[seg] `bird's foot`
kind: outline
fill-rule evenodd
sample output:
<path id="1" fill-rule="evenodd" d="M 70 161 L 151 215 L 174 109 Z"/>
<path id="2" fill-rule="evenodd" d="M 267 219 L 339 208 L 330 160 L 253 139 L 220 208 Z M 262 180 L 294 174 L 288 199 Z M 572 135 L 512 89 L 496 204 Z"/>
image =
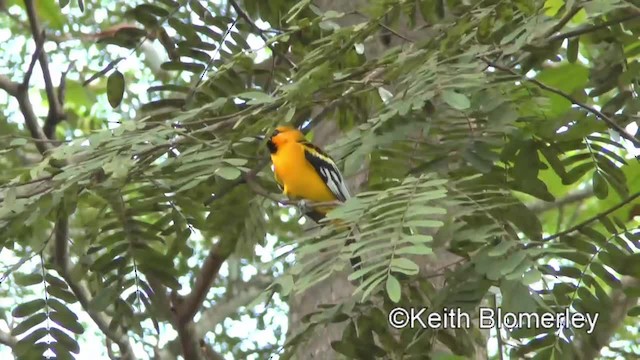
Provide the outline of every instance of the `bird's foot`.
<path id="1" fill-rule="evenodd" d="M 303 200 L 299 200 L 297 206 L 301 213 L 304 213 L 302 214 L 309 212 L 310 210 L 309 202 L 307 200 L 301 199 Z"/>

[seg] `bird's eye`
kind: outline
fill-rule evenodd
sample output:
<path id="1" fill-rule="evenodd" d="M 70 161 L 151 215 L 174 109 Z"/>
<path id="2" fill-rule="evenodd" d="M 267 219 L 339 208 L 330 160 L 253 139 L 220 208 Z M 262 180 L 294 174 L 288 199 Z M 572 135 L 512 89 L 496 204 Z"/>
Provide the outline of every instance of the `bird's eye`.
<path id="1" fill-rule="evenodd" d="M 273 137 L 277 136 L 280 132 L 280 131 L 276 129 L 272 134 L 271 137 Z"/>

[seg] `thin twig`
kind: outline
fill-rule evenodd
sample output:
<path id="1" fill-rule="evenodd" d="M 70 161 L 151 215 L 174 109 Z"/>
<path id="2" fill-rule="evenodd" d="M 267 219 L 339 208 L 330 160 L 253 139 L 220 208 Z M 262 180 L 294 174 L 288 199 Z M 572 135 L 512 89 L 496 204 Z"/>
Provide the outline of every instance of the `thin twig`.
<path id="1" fill-rule="evenodd" d="M 640 11 L 635 11 L 635 12 L 626 16 L 619 18 L 606 21 L 600 24 L 582 26 L 575 29 L 567 32 L 554 35 L 549 37 L 549 40 L 553 42 L 555 41 L 567 39 L 575 37 L 596 31 L 609 26 L 619 24 L 640 17 Z"/>
<path id="2" fill-rule="evenodd" d="M 398 32 L 382 22 L 381 20 L 377 20 L 376 23 L 381 27 L 388 31 L 399 38 L 411 43 L 414 43 L 414 41 Z M 361 12 L 356 10 L 353 13 L 358 15 L 370 21 L 373 20 L 368 17 L 368 16 Z"/>
<path id="3" fill-rule="evenodd" d="M 585 200 L 593 196 L 594 195 L 593 190 L 590 186 L 586 188 L 568 194 L 564 197 L 560 198 L 553 202 L 549 202 L 543 201 L 536 202 L 528 206 L 529 209 L 535 213 L 542 213 L 546 211 L 562 207 L 566 205 Z"/>
<path id="4" fill-rule="evenodd" d="M 518 73 L 512 69 L 495 63 L 485 57 L 479 57 L 482 61 L 495 68 L 516 76 L 525 81 L 533 83 L 542 89 L 558 95 L 568 100 L 573 104 L 582 108 L 604 121 L 607 125 L 615 130 L 624 138 L 633 143 L 636 147 L 640 147 L 640 140 L 639 140 L 630 134 L 621 126 L 608 116 L 593 107 L 582 102 L 576 99 L 570 95 L 560 90 L 547 85 L 534 78 L 530 78 Z"/>
<path id="5" fill-rule="evenodd" d="M 44 31 L 40 37 L 40 41 L 36 40 L 36 48 L 32 56 L 32 58 L 28 68 L 24 76 L 22 83 L 23 88 L 28 86 L 28 85 L 36 63 L 43 49 L 44 41 Z"/>
<path id="6" fill-rule="evenodd" d="M 597 214 L 574 226 L 565 230 L 549 236 L 541 240 L 543 242 L 547 242 L 560 237 L 571 233 L 578 230 L 583 227 L 614 212 L 638 198 L 640 198 L 640 192 L 638 192 L 628 197 L 616 205 L 605 211 L 601 213 Z"/>
<path id="7" fill-rule="evenodd" d="M 64 116 L 60 102 L 55 91 L 51 76 L 47 57 L 45 52 L 41 51 L 39 54 L 39 61 L 43 76 L 49 107 L 48 121 L 58 123 Z M 24 0 L 26 10 L 34 40 L 38 44 L 45 41 L 44 33 L 36 13 L 34 1 L 32 0 Z"/>
<path id="8" fill-rule="evenodd" d="M 574 5 L 558 22 L 545 33 L 544 37 L 549 37 L 564 27 L 582 8 L 582 6 L 576 6 Z"/>
<path id="9" fill-rule="evenodd" d="M 189 101 L 194 95 L 198 87 L 216 59 L 216 57 L 221 50 L 224 45 L 227 38 L 230 34 L 233 28 L 236 24 L 239 18 L 235 18 L 225 31 L 221 39 L 219 46 L 215 50 L 214 54 L 210 58 L 205 68 L 201 74 L 198 80 L 189 93 L 186 97 L 185 101 L 185 105 L 189 103 Z"/>
<path id="10" fill-rule="evenodd" d="M 424 279 L 429 279 L 438 277 L 443 276 L 447 273 L 443 270 L 445 270 L 451 267 L 462 263 L 469 260 L 466 258 L 461 258 L 451 263 L 447 264 L 446 264 L 438 268 L 429 274 L 421 278 Z"/>

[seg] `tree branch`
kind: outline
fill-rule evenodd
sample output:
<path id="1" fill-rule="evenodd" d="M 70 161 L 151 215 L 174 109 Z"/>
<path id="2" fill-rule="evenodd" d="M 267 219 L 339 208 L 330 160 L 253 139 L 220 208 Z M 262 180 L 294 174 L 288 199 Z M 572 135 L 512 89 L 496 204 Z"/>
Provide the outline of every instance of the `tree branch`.
<path id="1" fill-rule="evenodd" d="M 549 236 L 543 239 L 542 238 L 542 242 L 547 242 L 551 240 L 555 239 L 573 232 L 588 224 L 606 216 L 612 213 L 640 197 L 640 192 L 638 192 L 632 195 L 631 195 L 622 201 L 618 204 L 603 212 L 595 215 L 576 225 L 563 231 L 557 233 Z"/>
<path id="2" fill-rule="evenodd" d="M 203 338 L 208 332 L 213 330 L 217 324 L 221 323 L 228 317 L 234 313 L 239 308 L 248 304 L 264 291 L 266 287 L 262 286 L 255 286 L 240 292 L 226 301 L 217 303 L 211 307 L 203 311 L 199 320 L 195 323 L 196 333 L 199 338 Z"/>
<path id="3" fill-rule="evenodd" d="M 118 328 L 112 330 L 109 325 L 110 320 L 106 315 L 91 310 L 89 306 L 91 299 L 90 293 L 87 287 L 81 282 L 76 280 L 71 276 L 71 272 L 69 266 L 67 249 L 68 237 L 68 217 L 65 215 L 60 215 L 55 228 L 55 252 L 54 261 L 60 274 L 67 283 L 83 308 L 94 321 L 97 326 L 106 336 L 117 344 L 120 350 L 121 359 L 128 360 L 135 359 L 132 347 L 127 336 Z"/>
<path id="4" fill-rule="evenodd" d="M 38 119 L 33 109 L 33 107 L 28 96 L 28 88 L 20 86 L 17 98 L 22 115 L 23 114 L 26 125 L 33 138 L 41 141 L 35 141 L 35 145 L 39 152 L 44 155 L 54 147 L 51 143 L 45 141 L 47 138 L 39 124 Z"/>
<path id="5" fill-rule="evenodd" d="M 545 33 L 544 37 L 548 37 L 552 35 L 564 27 L 582 8 L 582 6 L 576 6 L 574 5 L 572 9 L 571 9 L 552 27 Z"/>
<path id="6" fill-rule="evenodd" d="M 44 43 L 44 32 L 43 34 L 42 32 L 40 40 L 35 40 L 36 42 L 36 48 L 32 56 L 32 59 L 26 72 L 23 79 L 22 86 L 27 87 L 30 81 L 31 76 L 33 72 L 36 62 L 42 52 L 43 47 Z"/>
<path id="7" fill-rule="evenodd" d="M 8 94 L 14 97 L 18 97 L 19 88 L 20 84 L 17 83 L 10 80 L 7 76 L 3 75 L 0 75 L 0 89 L 1 89 L 5 90 Z"/>
<path id="8" fill-rule="evenodd" d="M 190 294 L 186 296 L 181 304 L 178 308 L 178 319 L 181 324 L 185 324 L 191 321 L 201 306 L 211 285 L 217 276 L 221 266 L 232 252 L 224 242 L 221 241 L 212 247 L 202 266 L 202 269 L 196 278 L 194 286 Z"/>
<path id="9" fill-rule="evenodd" d="M 215 326 L 223 321 L 235 312 L 239 307 L 247 305 L 263 292 L 266 287 L 262 280 L 257 284 L 253 284 L 252 281 L 248 282 L 249 287 L 225 301 L 218 302 L 211 307 L 206 309 L 202 312 L 201 317 L 194 325 L 194 334 L 196 339 L 203 339 L 209 331 L 213 330 Z M 179 339 L 174 339 L 157 354 L 159 359 L 164 359 L 175 358 L 177 355 Z"/>
<path id="10" fill-rule="evenodd" d="M 599 24 L 582 26 L 575 29 L 567 32 L 554 35 L 549 37 L 549 40 L 553 42 L 555 41 L 567 39 L 575 37 L 596 31 L 609 26 L 618 24 L 632 20 L 640 16 L 640 12 L 634 9 L 634 13 L 630 14 L 626 16 L 615 19 L 610 20 Z"/>
<path id="11" fill-rule="evenodd" d="M 602 120 L 611 128 L 615 130 L 624 138 L 633 143 L 636 147 L 640 148 L 640 141 L 631 134 L 627 133 L 625 129 L 608 116 L 591 106 L 579 101 L 570 95 L 562 91 L 547 85 L 533 78 L 529 78 L 523 75 L 518 73 L 512 69 L 495 63 L 485 57 L 478 57 L 488 65 L 505 72 L 509 73 L 518 77 L 522 80 L 533 83 L 542 89 L 551 92 L 564 98 L 574 104 L 593 114 L 598 118 Z"/>
<path id="12" fill-rule="evenodd" d="M 49 112 L 45 124 L 48 129 L 56 126 L 64 117 L 64 113 L 62 110 L 62 105 L 59 101 L 52 80 L 49 68 L 48 60 L 46 54 L 42 50 L 38 54 L 39 63 L 41 67 L 45 84 L 45 88 L 49 105 Z M 44 43 L 44 39 L 45 37 L 36 13 L 34 2 L 33 0 L 24 0 L 26 10 L 29 21 L 32 34 L 36 44 Z"/>
<path id="13" fill-rule="evenodd" d="M 632 288 L 640 286 L 640 281 L 634 278 L 624 277 L 622 280 L 622 287 L 613 290 L 610 297 L 611 301 L 610 311 L 608 320 L 601 317 L 597 323 L 593 332 L 577 338 L 575 349 L 577 349 L 579 359 L 595 359 L 600 355 L 601 349 L 609 343 L 611 338 L 615 332 L 625 320 L 628 311 L 633 307 L 638 304 L 638 297 L 629 295 L 623 291 L 627 288 Z"/>
<path id="14" fill-rule="evenodd" d="M 594 195 L 592 187 L 588 187 L 568 194 L 564 197 L 559 199 L 554 202 L 550 202 L 540 201 L 534 203 L 528 206 L 530 210 L 536 213 L 541 213 L 564 206 L 570 204 L 588 199 Z"/>
<path id="15" fill-rule="evenodd" d="M 16 83 L 12 81 L 6 76 L 0 75 L 0 87 L 17 100 L 26 125 L 32 137 L 35 141 L 36 148 L 43 155 L 48 151 L 53 148 L 53 145 L 47 142 L 47 138 L 38 122 L 38 118 L 34 111 L 28 95 L 28 90 L 29 82 L 34 66 L 36 58 L 43 56 L 43 52 L 41 51 L 42 43 L 36 40 L 36 47 L 31 62 L 27 71 L 24 76 L 23 83 Z"/>
<path id="16" fill-rule="evenodd" d="M 0 331 L 0 344 L 13 348 L 16 345 L 17 341 L 17 339 L 8 333 L 7 333 Z"/>

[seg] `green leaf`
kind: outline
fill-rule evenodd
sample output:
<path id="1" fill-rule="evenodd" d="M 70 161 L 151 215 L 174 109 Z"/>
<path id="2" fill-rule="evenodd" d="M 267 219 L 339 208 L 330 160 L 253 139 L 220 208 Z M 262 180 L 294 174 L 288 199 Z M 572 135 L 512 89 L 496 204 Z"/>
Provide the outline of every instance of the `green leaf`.
<path id="1" fill-rule="evenodd" d="M 47 318 L 46 314 L 42 313 L 38 313 L 22 321 L 22 322 L 12 329 L 11 334 L 14 336 L 18 336 L 31 329 L 37 325 L 45 321 Z"/>
<path id="2" fill-rule="evenodd" d="M 227 180 L 232 180 L 236 179 L 242 174 L 240 170 L 234 167 L 220 167 L 222 168 L 218 168 L 215 172 L 216 175 Z"/>
<path id="3" fill-rule="evenodd" d="M 23 274 L 19 273 L 15 273 L 14 276 L 15 281 L 16 285 L 22 286 L 24 287 L 33 285 L 38 284 L 43 282 L 43 278 L 41 273 Z"/>
<path id="4" fill-rule="evenodd" d="M 286 296 L 291 293 L 292 288 L 293 289 L 294 285 L 294 281 L 293 276 L 289 275 L 283 275 L 282 277 L 278 279 L 276 283 L 280 285 L 281 289 L 280 295 L 282 296 Z"/>
<path id="5" fill-rule="evenodd" d="M 94 311 L 100 312 L 106 310 L 108 306 L 113 304 L 118 295 L 115 287 L 111 286 L 105 288 L 101 288 L 91 300 L 88 307 Z"/>
<path id="6" fill-rule="evenodd" d="M 73 294 L 67 290 L 64 289 L 56 286 L 48 286 L 47 288 L 47 292 L 51 295 L 66 302 L 67 303 L 75 303 L 77 300 Z"/>
<path id="7" fill-rule="evenodd" d="M 574 37 L 576 38 L 569 39 L 568 43 L 567 52 L 567 59 L 569 63 L 575 63 L 577 59 L 579 50 L 580 37 Z"/>
<path id="8" fill-rule="evenodd" d="M 24 317 L 31 315 L 44 308 L 46 304 L 45 300 L 41 299 L 38 299 L 23 303 L 14 308 L 12 312 L 12 316 L 19 318 Z"/>
<path id="9" fill-rule="evenodd" d="M 115 70 L 109 77 L 107 83 L 107 94 L 108 100 L 110 105 L 114 108 L 118 107 L 121 102 L 123 98 L 125 87 L 125 82 L 124 75 L 117 70 Z"/>
<path id="10" fill-rule="evenodd" d="M 536 79 L 542 83 L 562 91 L 566 93 L 570 94 L 579 89 L 584 88 L 589 80 L 589 70 L 584 66 L 578 63 L 573 64 L 566 63 L 561 65 L 552 67 L 547 67 L 537 74 Z M 558 116 L 563 114 L 571 109 L 571 102 L 560 95 L 546 93 L 550 101 L 550 105 L 548 111 L 551 116 Z"/>
<path id="11" fill-rule="evenodd" d="M 401 286 L 397 278 L 391 274 L 387 277 L 385 288 L 386 286 L 386 291 L 389 297 L 389 299 L 395 303 L 398 303 L 401 298 Z"/>
<path id="12" fill-rule="evenodd" d="M 66 329 L 76 334 L 80 334 L 84 333 L 84 329 L 82 325 L 76 320 L 72 317 L 67 316 L 63 313 L 55 311 L 49 313 L 49 316 L 52 321 Z"/>
<path id="13" fill-rule="evenodd" d="M 392 271 L 399 272 L 409 275 L 414 275 L 418 273 L 419 269 L 418 265 L 414 262 L 408 259 L 404 258 L 394 258 L 391 262 L 390 266 Z"/>
<path id="14" fill-rule="evenodd" d="M 451 90 L 444 90 L 442 93 L 443 100 L 450 106 L 455 109 L 460 110 L 467 110 L 470 106 L 470 102 L 469 98 L 465 95 Z"/>
<path id="15" fill-rule="evenodd" d="M 249 99 L 248 103 L 246 104 L 253 105 L 262 104 L 266 103 L 270 103 L 274 101 L 275 99 L 269 95 L 265 93 L 252 91 L 253 92 L 245 92 L 237 95 L 237 97 L 244 99 Z"/>
<path id="16" fill-rule="evenodd" d="M 205 70 L 205 65 L 197 63 L 187 63 L 179 61 L 169 61 L 161 64 L 161 69 L 168 71 L 182 71 L 194 73 L 200 73 Z"/>
<path id="17" fill-rule="evenodd" d="M 597 169 L 593 174 L 592 181 L 592 186 L 595 194 L 598 199 L 603 199 L 607 198 L 609 192 L 609 188 L 606 179 L 600 173 Z"/>
<path id="18" fill-rule="evenodd" d="M 61 9 L 62 7 L 53 0 L 39 0 L 34 2 L 37 14 L 41 17 L 44 24 L 46 28 L 58 30 L 62 30 L 67 21 L 66 17 L 62 14 Z"/>
<path id="19" fill-rule="evenodd" d="M 29 141 L 25 138 L 15 138 L 13 139 L 12 139 L 9 145 L 11 147 L 16 147 L 26 145 L 28 142 Z"/>
<path id="20" fill-rule="evenodd" d="M 512 241 L 506 241 L 506 240 L 501 242 L 492 248 L 488 253 L 489 256 L 493 257 L 500 256 L 504 255 L 507 251 L 515 245 L 516 244 Z"/>
<path id="21" fill-rule="evenodd" d="M 431 249 L 430 247 L 420 244 L 417 245 L 407 246 L 400 249 L 396 250 L 395 254 L 399 254 L 404 255 L 404 254 L 417 255 L 428 255 L 433 253 L 432 247 Z"/>
<path id="22" fill-rule="evenodd" d="M 542 278 L 542 274 L 536 269 L 532 269 L 525 273 L 523 278 L 522 279 L 522 284 L 527 286 L 537 282 Z"/>
<path id="23" fill-rule="evenodd" d="M 58 343 L 63 344 L 66 349 L 73 353 L 78 354 L 80 350 L 79 345 L 76 340 L 72 338 L 67 334 L 61 330 L 53 327 L 49 330 L 52 336 Z"/>
<path id="24" fill-rule="evenodd" d="M 160 6 L 155 5 L 151 3 L 147 3 L 149 4 L 143 4 L 136 6 L 135 10 L 142 12 L 154 15 L 160 17 L 165 17 L 169 15 L 170 14 L 167 10 Z"/>
<path id="25" fill-rule="evenodd" d="M 18 358 L 23 359 L 36 358 L 36 356 L 32 357 L 28 357 L 27 355 L 36 355 L 35 352 L 32 352 L 33 348 L 37 347 L 39 345 L 48 345 L 45 343 L 40 343 L 34 346 L 35 343 L 37 342 L 49 333 L 48 329 L 42 327 L 35 330 L 30 333 L 23 338 L 19 340 L 17 344 L 13 348 L 14 353 Z M 37 356 L 37 358 L 43 358 L 42 356 Z M 37 355 L 41 355 L 41 352 L 38 354 Z"/>

